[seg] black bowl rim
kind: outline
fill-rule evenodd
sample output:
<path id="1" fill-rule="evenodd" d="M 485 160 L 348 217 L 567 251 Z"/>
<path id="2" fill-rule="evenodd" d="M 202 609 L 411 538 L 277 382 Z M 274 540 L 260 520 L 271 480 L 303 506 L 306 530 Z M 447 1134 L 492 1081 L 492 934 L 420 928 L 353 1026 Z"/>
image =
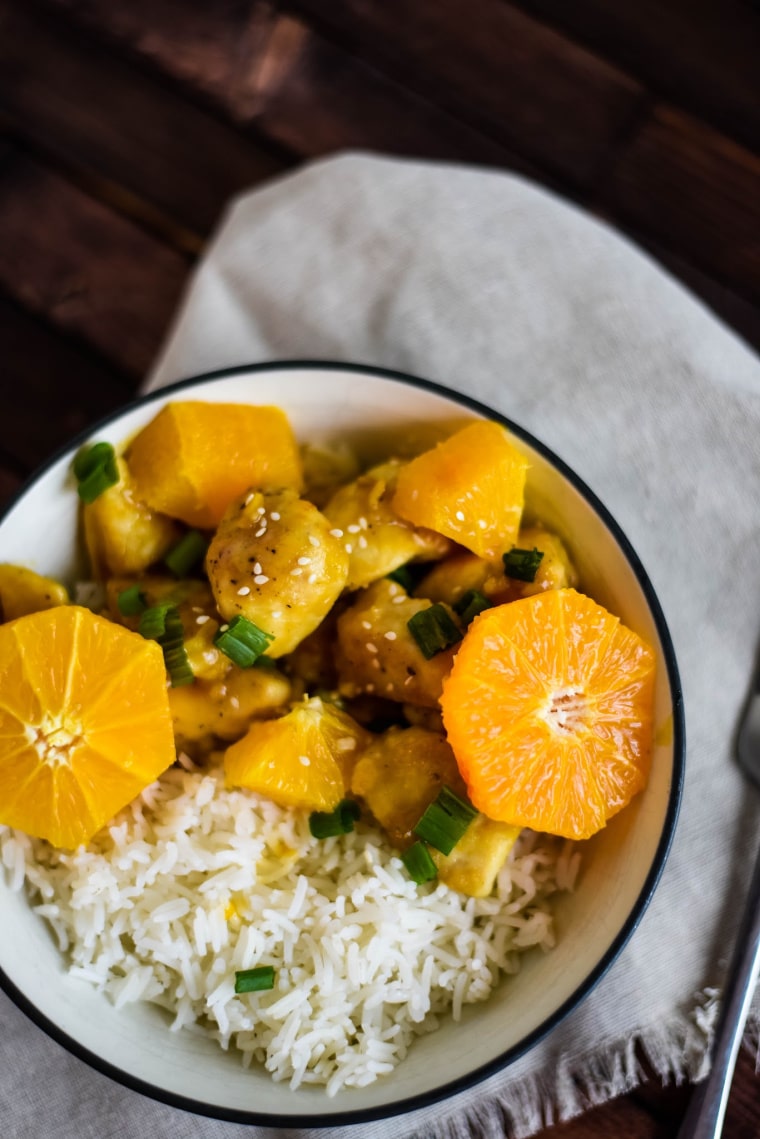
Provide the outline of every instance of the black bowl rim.
<path id="1" fill-rule="evenodd" d="M 0 988 L 38 1027 L 69 1052 L 118 1083 L 156 1101 L 201 1116 L 242 1124 L 287 1128 L 304 1128 L 344 1126 L 393 1117 L 429 1107 L 468 1089 L 499 1072 L 538 1044 L 585 999 L 614 963 L 643 917 L 662 875 L 675 833 L 682 795 L 685 766 L 685 727 L 682 689 L 673 643 L 660 602 L 643 564 L 616 520 L 591 488 L 550 448 L 503 414 L 477 400 L 440 383 L 400 371 L 373 365 L 315 359 L 289 359 L 225 367 L 185 378 L 138 397 L 89 426 L 62 447 L 24 483 L 0 515 L 0 525 L 15 506 L 52 466 L 110 423 L 133 410 L 157 402 L 197 384 L 241 375 L 275 371 L 344 371 L 388 379 L 435 393 L 490 419 L 497 420 L 548 460 L 582 495 L 612 533 L 635 574 L 651 612 L 662 647 L 672 699 L 673 745 L 673 772 L 664 826 L 648 875 L 629 916 L 602 958 L 569 998 L 554 1013 L 516 1045 L 471 1072 L 427 1092 L 373 1107 L 326 1112 L 317 1116 L 264 1113 L 240 1109 L 229 1109 L 173 1093 L 131 1075 L 90 1051 L 51 1021 L 0 969 Z"/>

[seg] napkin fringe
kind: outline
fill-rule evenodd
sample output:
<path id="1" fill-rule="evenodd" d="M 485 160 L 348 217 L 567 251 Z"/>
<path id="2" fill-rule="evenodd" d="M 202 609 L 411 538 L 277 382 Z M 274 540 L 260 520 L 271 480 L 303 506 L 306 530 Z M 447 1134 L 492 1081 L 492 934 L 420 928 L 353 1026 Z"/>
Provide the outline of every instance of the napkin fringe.
<path id="1" fill-rule="evenodd" d="M 589 1109 L 633 1090 L 654 1072 L 663 1082 L 679 1084 L 704 1078 L 708 1068 L 707 1060 L 719 1009 L 719 993 L 712 988 L 699 993 L 690 1015 L 678 1014 L 671 1020 L 633 1034 L 623 1040 L 605 1042 L 599 1052 L 589 1052 L 573 1059 L 560 1059 L 552 1073 L 531 1075 L 510 1084 L 508 1094 L 489 1097 L 487 1093 L 474 1104 L 415 1132 L 414 1139 L 469 1139 L 473 1133 L 484 1139 L 524 1139 L 549 1126 L 567 1121 Z M 760 1020 L 753 1017 L 748 1024 L 744 1043 L 754 1053 L 756 1066 L 760 1065 Z"/>

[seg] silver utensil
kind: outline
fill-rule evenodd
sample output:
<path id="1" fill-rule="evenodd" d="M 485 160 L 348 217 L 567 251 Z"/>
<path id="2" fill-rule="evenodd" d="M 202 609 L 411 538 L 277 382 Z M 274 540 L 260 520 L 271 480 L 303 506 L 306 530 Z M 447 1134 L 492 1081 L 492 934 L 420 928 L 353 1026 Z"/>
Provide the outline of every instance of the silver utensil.
<path id="1" fill-rule="evenodd" d="M 678 1134 L 678 1139 L 718 1139 L 722 1132 L 723 1120 L 729 1096 L 732 1076 L 753 992 L 760 973 L 760 852 L 759 848 L 733 955 L 729 966 L 723 991 L 722 1004 L 713 1045 L 711 1070 L 706 1080 L 696 1088 Z M 745 775 L 760 789 L 760 668 L 758 668 L 737 741 L 737 759 Z"/>

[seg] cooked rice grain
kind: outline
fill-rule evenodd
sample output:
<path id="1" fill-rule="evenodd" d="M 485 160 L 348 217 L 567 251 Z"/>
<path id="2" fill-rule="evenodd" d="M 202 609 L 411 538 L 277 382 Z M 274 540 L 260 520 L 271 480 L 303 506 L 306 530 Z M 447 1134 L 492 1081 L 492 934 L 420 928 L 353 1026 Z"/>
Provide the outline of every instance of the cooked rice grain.
<path id="1" fill-rule="evenodd" d="M 69 854 L 0 826 L 0 854 L 10 888 L 27 888 L 34 908 L 53 928 L 72 975 L 103 990 L 117 1007 L 139 1000 L 155 1001 L 172 1015 L 171 1030 L 202 1028 L 225 1048 L 237 1047 L 245 1064 L 262 1063 L 275 1080 L 324 1085 L 331 1096 L 345 1086 L 361 1087 L 390 1072 L 404 1057 L 415 1036 L 434 1030 L 446 1014 L 458 1019 L 465 1004 L 486 1000 L 501 975 L 518 971 L 520 954 L 530 947 L 551 948 L 554 942 L 549 898 L 559 888 L 572 889 L 579 857 L 565 844 L 524 833 L 491 898 L 471 899 L 440 885 L 415 886 L 398 857 L 377 832 L 359 823 L 353 834 L 319 841 L 310 836 L 307 814 L 289 811 L 247 791 L 225 791 L 222 769 L 197 771 L 187 761 L 164 774 L 87 846 Z M 235 972 L 261 965 L 275 966 L 274 990 L 235 996 Z"/>

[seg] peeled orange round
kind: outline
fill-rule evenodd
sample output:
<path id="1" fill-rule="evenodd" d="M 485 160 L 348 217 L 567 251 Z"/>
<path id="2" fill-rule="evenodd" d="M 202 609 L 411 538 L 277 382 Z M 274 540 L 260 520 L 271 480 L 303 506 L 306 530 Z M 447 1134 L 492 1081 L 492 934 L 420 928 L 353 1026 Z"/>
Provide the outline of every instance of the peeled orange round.
<path id="1" fill-rule="evenodd" d="M 550 591 L 490 609 L 475 619 L 464 638 L 444 687 L 441 702 L 446 731 L 474 806 L 493 819 L 575 839 L 587 838 L 600 829 L 646 785 L 650 765 L 655 664 L 654 651 L 637 635 L 595 602 L 570 588 Z"/>
<path id="2" fill-rule="evenodd" d="M 0 822 L 47 840 L 57 847 L 72 848 L 84 843 L 174 761 L 175 753 L 163 655 L 159 645 L 78 606 L 63 606 L 25 616 L 0 626 Z"/>

